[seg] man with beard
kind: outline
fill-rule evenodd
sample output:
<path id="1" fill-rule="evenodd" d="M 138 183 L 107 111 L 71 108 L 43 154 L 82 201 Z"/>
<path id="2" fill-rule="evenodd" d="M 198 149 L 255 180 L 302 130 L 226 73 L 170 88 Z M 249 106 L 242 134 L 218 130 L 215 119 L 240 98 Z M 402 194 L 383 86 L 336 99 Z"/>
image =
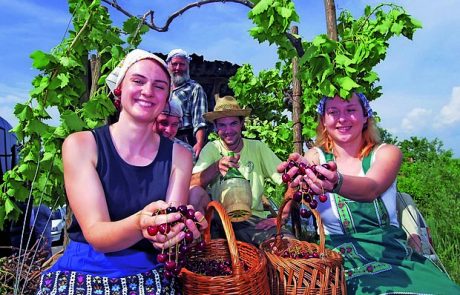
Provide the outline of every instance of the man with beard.
<path id="1" fill-rule="evenodd" d="M 191 59 L 185 50 L 179 49 L 173 49 L 168 55 L 166 61 L 172 77 L 172 97 L 178 99 L 181 103 L 183 114 L 181 126 L 177 133 L 176 137 L 192 146 L 196 156 L 198 157 L 206 141 L 206 122 L 203 116 L 208 107 L 206 95 L 202 86 L 190 78 L 189 69 L 189 63 Z"/>
<path id="2" fill-rule="evenodd" d="M 209 195 L 215 200 L 219 200 L 223 187 L 222 179 L 227 173 L 230 167 L 236 168 L 249 182 L 252 195 L 251 215 L 248 220 L 232 223 L 237 240 L 258 245 L 266 239 L 276 234 L 276 218 L 267 218 L 268 213 L 264 211 L 262 199 L 266 178 L 277 184 L 282 184 L 281 176 L 276 169 L 281 161 L 267 145 L 261 141 L 243 138 L 242 133 L 245 117 L 249 116 L 251 110 L 240 108 L 235 98 L 231 96 L 225 96 L 216 100 L 216 104 L 213 112 L 208 112 L 203 115 L 206 120 L 213 123 L 219 138 L 206 144 L 192 171 L 192 176 L 189 203 L 193 205 L 195 209 L 203 211 L 210 199 Z M 293 236 L 289 231 L 283 229 L 283 234 Z M 289 206 L 287 206 L 283 217 L 287 217 Z M 219 235 L 223 234 L 220 225 L 216 224 L 220 231 Z"/>

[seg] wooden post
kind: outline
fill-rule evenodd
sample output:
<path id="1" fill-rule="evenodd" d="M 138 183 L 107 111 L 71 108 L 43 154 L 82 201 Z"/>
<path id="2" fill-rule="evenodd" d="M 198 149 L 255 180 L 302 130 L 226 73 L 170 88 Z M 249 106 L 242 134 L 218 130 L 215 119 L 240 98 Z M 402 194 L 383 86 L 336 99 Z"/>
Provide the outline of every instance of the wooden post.
<path id="1" fill-rule="evenodd" d="M 302 90 L 301 89 L 301 85 L 300 81 L 298 77 L 298 58 L 297 56 L 292 59 L 293 83 L 293 94 L 292 99 L 293 109 L 292 113 L 293 127 L 293 133 L 294 151 L 300 154 L 304 154 L 303 153 L 302 125 L 300 121 L 300 116 L 302 112 L 301 94 Z M 292 34 L 298 34 L 298 27 L 294 25 L 291 29 Z"/>
<path id="2" fill-rule="evenodd" d="M 301 93 L 302 93 L 300 81 L 298 77 L 298 58 L 299 57 L 295 56 L 292 61 L 293 80 L 292 84 L 293 90 L 292 101 L 293 109 L 292 113 L 293 129 L 293 135 L 294 151 L 302 155 L 303 153 L 302 125 L 300 121 L 300 116 L 302 112 Z M 296 202 L 292 202 L 290 214 L 292 224 L 293 228 L 294 234 L 299 240 L 301 236 L 301 227 L 299 211 L 299 206 Z M 291 29 L 292 34 L 298 35 L 298 27 L 294 25 Z"/>
<path id="3" fill-rule="evenodd" d="M 333 0 L 324 0 L 326 17 L 327 31 L 328 37 L 332 40 L 338 41 L 337 30 L 337 23 L 336 16 L 335 1 Z"/>

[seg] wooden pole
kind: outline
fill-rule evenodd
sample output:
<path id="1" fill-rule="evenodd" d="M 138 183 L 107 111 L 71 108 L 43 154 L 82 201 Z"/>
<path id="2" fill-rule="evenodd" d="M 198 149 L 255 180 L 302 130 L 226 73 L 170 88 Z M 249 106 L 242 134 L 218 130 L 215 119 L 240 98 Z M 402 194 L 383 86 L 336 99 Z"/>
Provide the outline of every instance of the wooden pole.
<path id="1" fill-rule="evenodd" d="M 292 67 L 293 79 L 292 84 L 293 90 L 292 101 L 293 109 L 292 113 L 293 127 L 293 134 L 294 152 L 298 153 L 302 155 L 303 153 L 302 125 L 300 121 L 300 116 L 302 113 L 301 92 L 302 94 L 301 85 L 298 75 L 299 71 L 298 66 L 298 58 L 297 56 L 292 59 Z M 299 206 L 296 202 L 292 202 L 290 213 L 294 234 L 299 240 L 301 237 L 301 225 L 299 211 Z M 294 25 L 291 29 L 291 33 L 297 35 L 298 33 L 298 27 Z"/>
<path id="2" fill-rule="evenodd" d="M 301 93 L 302 93 L 300 81 L 298 75 L 299 71 L 298 66 L 298 58 L 297 56 L 292 59 L 293 85 L 293 94 L 292 99 L 293 109 L 292 113 L 293 127 L 293 136 L 294 150 L 296 153 L 303 154 L 302 123 L 301 125 L 300 116 L 302 112 Z M 298 27 L 294 25 L 291 29 L 291 34 L 298 34 Z"/>
<path id="3" fill-rule="evenodd" d="M 336 41 L 338 40 L 337 27 L 336 13 L 335 2 L 334 0 L 324 0 L 326 17 L 327 33 L 329 38 Z"/>

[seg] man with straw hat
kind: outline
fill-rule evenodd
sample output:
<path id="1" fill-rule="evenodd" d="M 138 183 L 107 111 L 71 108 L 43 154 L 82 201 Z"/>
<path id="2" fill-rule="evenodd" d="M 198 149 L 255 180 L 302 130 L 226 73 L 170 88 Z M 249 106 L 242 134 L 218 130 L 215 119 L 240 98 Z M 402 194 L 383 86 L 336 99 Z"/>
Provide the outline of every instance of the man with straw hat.
<path id="1" fill-rule="evenodd" d="M 276 233 L 276 222 L 274 218 L 266 219 L 268 214 L 263 208 L 262 198 L 264 191 L 264 183 L 267 178 L 277 184 L 281 184 L 282 180 L 276 168 L 281 161 L 266 144 L 258 140 L 247 139 L 242 137 L 245 117 L 250 115 L 251 109 L 241 109 L 234 97 L 230 96 L 216 98 L 216 104 L 213 112 L 208 112 L 203 115 L 205 119 L 213 124 L 219 139 L 206 143 L 193 169 L 189 202 L 197 209 L 204 208 L 210 199 L 219 200 L 222 190 L 222 179 L 231 167 L 236 168 L 249 182 L 252 195 L 252 202 L 250 210 L 252 214 L 248 220 L 233 223 L 233 229 L 238 240 L 258 245 L 263 241 Z"/>

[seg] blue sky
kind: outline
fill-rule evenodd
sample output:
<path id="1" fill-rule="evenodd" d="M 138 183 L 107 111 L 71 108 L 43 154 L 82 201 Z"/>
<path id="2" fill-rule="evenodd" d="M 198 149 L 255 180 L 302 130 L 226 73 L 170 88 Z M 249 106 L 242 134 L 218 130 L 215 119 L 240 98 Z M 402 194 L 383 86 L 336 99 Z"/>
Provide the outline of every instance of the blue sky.
<path id="1" fill-rule="evenodd" d="M 442 0 L 436 1 L 420 0 L 416 1 L 392 1 L 405 7 L 407 12 L 422 22 L 424 28 L 417 31 L 412 42 L 402 37 L 390 40 L 390 47 L 386 59 L 375 68 L 381 79 L 380 84 L 383 88 L 383 96 L 371 103 L 382 119 L 381 126 L 400 139 L 416 136 L 442 140 L 445 148 L 453 150 L 456 158 L 460 157 L 460 29 L 459 24 L 460 0 Z M 27 99 L 32 79 L 39 73 L 32 68 L 29 55 L 35 50 L 39 49 L 47 52 L 61 42 L 70 20 L 66 0 L 34 1 L 30 0 L 16 1 L 0 0 L 2 15 L 0 21 L 0 115 L 14 126 L 18 122 L 13 113 L 14 105 Z M 249 36 L 248 30 L 253 26 L 247 18 L 248 7 L 233 3 L 214 3 L 190 10 L 172 22 L 168 32 L 162 33 L 152 31 L 146 34 L 140 47 L 150 51 L 168 53 L 171 49 L 180 47 L 191 53 L 202 55 L 208 60 L 226 60 L 241 65 L 248 62 L 257 70 L 272 68 L 276 60 L 276 49 L 266 44 L 260 44 Z M 311 0 L 294 1 L 300 17 L 299 32 L 304 39 L 311 40 L 317 35 L 325 32 L 325 18 L 323 1 Z M 155 11 L 157 22 L 162 25 L 169 15 L 185 5 L 194 1 L 171 0 L 139 1 L 118 0 L 119 4 L 135 15 L 142 15 L 150 9 Z M 382 1 L 336 0 L 337 14 L 344 9 L 349 10 L 357 17 L 361 15 L 366 4 L 374 6 Z M 125 18 L 121 13 L 109 8 L 114 23 L 119 26 Z"/>

